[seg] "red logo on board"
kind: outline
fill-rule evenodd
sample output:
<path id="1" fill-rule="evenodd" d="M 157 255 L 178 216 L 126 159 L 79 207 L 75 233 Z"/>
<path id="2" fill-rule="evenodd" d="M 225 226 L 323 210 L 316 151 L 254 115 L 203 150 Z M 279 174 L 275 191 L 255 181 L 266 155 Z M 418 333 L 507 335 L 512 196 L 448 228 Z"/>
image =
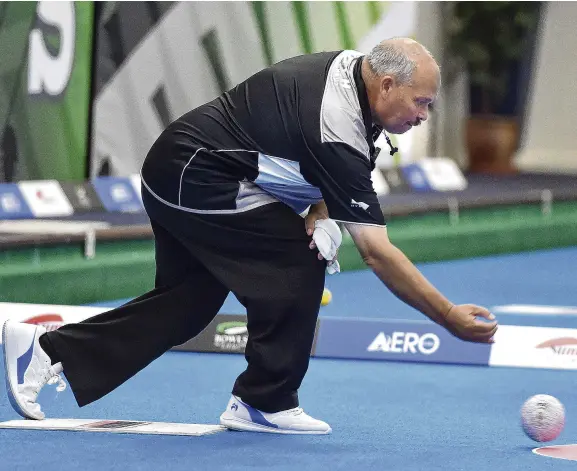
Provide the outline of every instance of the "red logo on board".
<path id="1" fill-rule="evenodd" d="M 40 325 L 44 327 L 49 331 L 56 330 L 64 324 L 64 320 L 60 315 L 56 314 L 41 314 L 24 321 L 26 323 L 36 325 Z"/>
<path id="2" fill-rule="evenodd" d="M 577 356 L 577 338 L 567 337 L 563 337 L 545 341 L 534 347 L 538 349 L 543 349 L 550 348 L 555 354 L 562 355 Z"/>

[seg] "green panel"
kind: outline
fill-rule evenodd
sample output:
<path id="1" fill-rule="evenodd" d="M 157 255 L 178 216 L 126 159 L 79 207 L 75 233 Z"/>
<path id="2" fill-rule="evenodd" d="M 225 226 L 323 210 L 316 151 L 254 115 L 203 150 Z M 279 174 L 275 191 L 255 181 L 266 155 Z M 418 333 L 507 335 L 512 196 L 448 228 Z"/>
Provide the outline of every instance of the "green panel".
<path id="1" fill-rule="evenodd" d="M 269 33 L 268 19 L 266 14 L 265 3 L 260 1 L 252 1 L 251 3 L 258 27 L 264 56 L 266 59 L 267 65 L 272 65 L 274 61 L 273 59 L 273 55 Z"/>
<path id="2" fill-rule="evenodd" d="M 201 44 L 207 58 L 209 66 L 212 70 L 214 77 L 219 88 L 220 93 L 227 91 L 230 87 L 229 81 L 227 77 L 222 56 L 220 41 L 218 37 L 217 29 L 213 28 L 206 33 L 201 38 Z"/>
<path id="3" fill-rule="evenodd" d="M 264 54 L 270 64 L 298 54 L 343 49 L 355 49 L 358 41 L 370 32 L 371 28 L 379 21 L 389 5 L 389 2 L 329 2 L 325 1 L 291 2 L 280 1 L 276 2 L 257 2 L 252 2 L 253 14 L 258 27 Z"/>
<path id="4" fill-rule="evenodd" d="M 82 244 L 72 244 L 63 246 L 0 251 L 0 301 L 66 304 L 85 304 L 100 301 L 135 297 L 153 288 L 155 267 L 153 240 L 97 243 L 96 258 L 89 260 L 84 259 Z M 516 206 L 462 211 L 459 224 L 451 225 L 447 214 L 432 213 L 421 216 L 391 218 L 388 225 L 391 240 L 414 262 L 427 262 L 577 245 L 577 202 L 560 202 L 553 205 L 553 214 L 544 218 L 537 205 Z M 343 271 L 366 268 L 350 237 L 346 234 L 339 253 L 339 260 Z"/>
<path id="5" fill-rule="evenodd" d="M 263 2 L 265 6 L 267 22 L 270 27 L 270 46 L 273 56 L 273 62 L 277 62 L 303 53 L 301 36 L 293 8 L 292 2 L 283 1 Z"/>
<path id="6" fill-rule="evenodd" d="M 375 25 L 380 19 L 384 9 L 382 4 L 385 2 L 371 1 L 366 2 L 368 17 L 369 21 L 371 25 Z"/>
<path id="7" fill-rule="evenodd" d="M 372 24 L 367 14 L 367 7 L 366 2 L 354 1 L 347 1 L 343 2 L 336 2 L 342 4 L 345 11 L 349 31 L 352 41 L 352 49 L 354 49 L 361 39 L 365 37 L 370 31 Z"/>
<path id="8" fill-rule="evenodd" d="M 46 93 L 32 94 L 28 92 L 30 64 L 27 63 L 22 75 L 9 123 L 16 133 L 18 156 L 18 179 L 43 179 L 82 180 L 86 177 L 87 165 L 91 71 L 93 14 L 93 2 L 74 2 L 74 49 L 72 66 L 66 87 L 60 95 L 52 96 Z M 48 51 L 56 53 L 60 50 L 60 31 L 57 26 L 50 25 L 42 28 L 42 41 Z M 4 48 L 12 46 L 8 43 L 0 44 L 0 55 L 4 56 Z M 22 34 L 18 40 L 28 40 L 28 33 Z M 22 2 L 22 9 L 28 2 Z"/>
<path id="9" fill-rule="evenodd" d="M 354 42 L 349 26 L 349 24 L 344 2 L 333 2 L 337 23 L 339 27 L 339 30 L 341 42 L 341 47 L 344 49 L 354 49 Z"/>
<path id="10" fill-rule="evenodd" d="M 2 135 L 7 121 L 15 103 L 15 98 L 19 89 L 19 82 L 25 78 L 25 68 L 27 57 L 28 34 L 35 21 L 36 11 L 36 2 L 2 2 L 0 6 L 0 95 L 0 136 Z"/>
<path id="11" fill-rule="evenodd" d="M 81 246 L 77 244 L 57 247 L 15 250 L 0 252 L 0 301 L 58 304 L 83 304 L 105 300 L 119 299 L 136 296 L 153 288 L 155 271 L 154 245 L 152 241 L 128 241 L 128 242 L 97 243 L 96 257 L 90 261 L 84 258 Z"/>
<path id="12" fill-rule="evenodd" d="M 310 31 L 310 27 L 307 14 L 306 5 L 304 2 L 293 1 L 292 4 L 293 11 L 295 18 L 300 34 L 300 39 L 302 48 L 305 53 L 310 53 L 314 52 L 314 48 L 312 42 Z"/>
<path id="13" fill-rule="evenodd" d="M 333 2 L 321 1 L 315 1 L 311 2 L 306 2 L 307 12 L 312 25 L 311 34 L 315 52 L 326 51 L 335 51 L 341 48 L 339 32 L 339 28 L 335 18 Z"/>

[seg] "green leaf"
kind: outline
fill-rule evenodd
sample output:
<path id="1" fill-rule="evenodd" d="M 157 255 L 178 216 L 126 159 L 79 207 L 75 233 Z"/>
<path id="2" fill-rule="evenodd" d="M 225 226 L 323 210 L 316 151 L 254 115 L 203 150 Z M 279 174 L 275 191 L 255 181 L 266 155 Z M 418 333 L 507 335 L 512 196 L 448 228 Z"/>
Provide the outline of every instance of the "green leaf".
<path id="1" fill-rule="evenodd" d="M 467 2 L 447 2 L 444 18 L 444 29 L 447 39 L 447 48 L 455 57 L 455 61 L 462 61 L 466 66 L 471 82 L 476 85 L 487 88 L 486 94 L 492 96 L 493 101 L 498 100 L 506 90 L 507 76 L 511 63 L 521 59 L 527 52 L 528 43 L 527 39 L 537 26 L 539 17 L 539 2 L 509 1 L 471 1 Z"/>

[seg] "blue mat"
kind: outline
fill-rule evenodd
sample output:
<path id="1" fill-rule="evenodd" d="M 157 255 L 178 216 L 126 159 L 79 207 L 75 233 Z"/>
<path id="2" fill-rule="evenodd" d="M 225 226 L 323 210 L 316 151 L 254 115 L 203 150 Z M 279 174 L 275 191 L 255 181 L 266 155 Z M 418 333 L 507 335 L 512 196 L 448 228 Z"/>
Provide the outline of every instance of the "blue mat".
<path id="1" fill-rule="evenodd" d="M 251 471 L 256 469 L 330 471 L 401 470 L 484 470 L 537 471 L 575 469 L 575 463 L 536 456 L 530 450 L 537 445 L 523 434 L 519 425 L 519 407 L 532 394 L 545 393 L 558 397 L 567 407 L 567 425 L 557 444 L 577 442 L 577 409 L 574 405 L 575 375 L 573 371 L 313 359 L 299 395 L 306 412 L 330 422 L 335 432 L 329 436 L 281 436 L 232 432 L 197 438 L 111 435 L 87 433 L 0 430 L 0 469 L 79 470 L 228 470 Z M 68 390 L 55 397 L 54 389 L 48 387 L 41 392 L 41 400 L 49 417 L 121 419 L 202 423 L 216 423 L 227 401 L 232 384 L 246 364 L 241 355 L 168 352 L 103 400 L 79 410 Z M 526 304 L 577 305 L 576 248 L 464 261 L 419 265 L 425 275 L 455 302 L 472 302 L 491 306 L 499 304 Z M 333 292 L 334 302 L 321 310 L 321 315 L 418 319 L 423 317 L 394 298 L 371 273 L 364 271 L 327 278 L 327 285 Z M 567 327 L 577 325 L 574 316 L 517 316 L 500 315 L 501 323 L 524 325 L 553 325 Z M 16 419 L 5 394 L 0 394 L 0 420 Z M 230 297 L 221 312 L 245 312 L 236 301 Z"/>
<path id="2" fill-rule="evenodd" d="M 535 456 L 530 450 L 534 445 L 519 428 L 519 407 L 529 395 L 541 392 L 555 395 L 569 407 L 567 428 L 557 443 L 570 443 L 577 433 L 577 410 L 573 407 L 574 389 L 574 372 L 324 360 L 313 360 L 301 392 L 301 402 L 308 412 L 328 421 L 335 431 L 329 436 L 283 436 L 230 432 L 204 437 L 167 437 L 110 435 L 78 432 L 55 432 L 0 430 L 0 469 L 13 470 L 23 469 L 100 471 L 105 470 L 252 470 L 257 469 L 326 471 L 331 470 L 363 471 L 375 469 L 392 470 L 551 470 L 574 469 L 575 464 Z M 101 401 L 81 409 L 76 407 L 68 389 L 56 399 L 54 390 L 42 390 L 42 402 L 50 417 L 100 418 L 202 423 L 216 423 L 228 399 L 228 392 L 236 376 L 245 366 L 241 355 L 176 353 L 165 355 Z M 3 394 L 0 398 L 0 419 L 5 420 L 16 418 Z"/>

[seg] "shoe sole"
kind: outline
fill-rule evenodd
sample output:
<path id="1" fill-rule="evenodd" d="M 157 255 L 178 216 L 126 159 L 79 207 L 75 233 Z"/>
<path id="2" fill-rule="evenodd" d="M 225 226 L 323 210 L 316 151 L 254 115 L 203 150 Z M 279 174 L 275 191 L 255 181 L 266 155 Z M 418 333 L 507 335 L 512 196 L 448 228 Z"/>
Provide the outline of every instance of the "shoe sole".
<path id="1" fill-rule="evenodd" d="M 21 416 L 27 419 L 38 420 L 38 419 L 29 415 L 20 405 L 13 390 L 12 385 L 10 380 L 10 376 L 8 363 L 7 332 L 6 334 L 8 322 L 4 322 L 2 329 L 2 346 L 4 357 L 5 372 L 5 376 L 6 388 L 9 401 L 15 411 Z"/>
<path id="2" fill-rule="evenodd" d="M 267 433 L 285 434 L 314 435 L 326 435 L 331 433 L 332 429 L 330 428 L 326 431 L 307 431 L 284 429 L 268 427 L 263 425 L 257 424 L 253 422 L 238 418 L 232 419 L 224 418 L 220 417 L 220 424 L 232 430 L 243 431 Z"/>

